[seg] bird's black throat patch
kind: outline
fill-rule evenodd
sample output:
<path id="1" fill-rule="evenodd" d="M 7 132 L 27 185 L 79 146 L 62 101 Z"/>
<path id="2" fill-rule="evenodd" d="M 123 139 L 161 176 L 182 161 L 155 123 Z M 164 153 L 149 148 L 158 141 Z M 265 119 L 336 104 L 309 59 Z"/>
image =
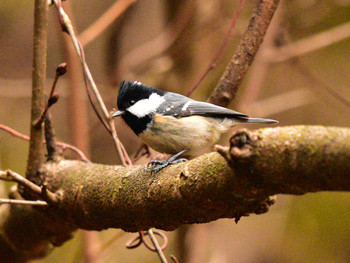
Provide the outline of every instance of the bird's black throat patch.
<path id="1" fill-rule="evenodd" d="M 131 112 L 126 111 L 122 116 L 123 119 L 127 124 L 134 132 L 137 136 L 138 135 L 144 131 L 145 129 L 146 131 L 147 126 L 152 120 L 152 116 L 148 115 L 147 115 L 144 117 L 140 118 L 130 113 Z"/>

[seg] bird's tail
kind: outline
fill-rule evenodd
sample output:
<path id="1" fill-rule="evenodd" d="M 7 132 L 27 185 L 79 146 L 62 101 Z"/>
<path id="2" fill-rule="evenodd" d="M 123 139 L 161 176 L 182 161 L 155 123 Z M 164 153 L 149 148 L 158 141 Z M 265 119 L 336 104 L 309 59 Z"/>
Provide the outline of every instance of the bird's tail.
<path id="1" fill-rule="evenodd" d="M 269 124 L 278 123 L 278 121 L 272 119 L 258 118 L 252 118 L 248 117 L 246 118 L 240 118 L 241 122 L 244 123 L 262 123 Z"/>

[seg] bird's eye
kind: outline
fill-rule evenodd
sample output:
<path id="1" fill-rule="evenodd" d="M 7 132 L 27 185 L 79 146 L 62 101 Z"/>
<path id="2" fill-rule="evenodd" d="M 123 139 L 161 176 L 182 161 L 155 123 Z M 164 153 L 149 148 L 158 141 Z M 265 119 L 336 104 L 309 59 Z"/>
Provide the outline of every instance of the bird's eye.
<path id="1" fill-rule="evenodd" d="M 130 107 L 131 106 L 135 104 L 135 101 L 134 100 L 130 100 L 129 103 Z"/>

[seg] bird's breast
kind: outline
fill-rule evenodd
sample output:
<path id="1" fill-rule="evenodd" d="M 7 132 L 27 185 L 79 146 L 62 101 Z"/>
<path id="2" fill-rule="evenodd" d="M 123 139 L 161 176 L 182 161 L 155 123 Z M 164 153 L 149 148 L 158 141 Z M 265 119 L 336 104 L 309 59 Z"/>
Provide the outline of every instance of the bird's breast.
<path id="1" fill-rule="evenodd" d="M 146 130 L 139 134 L 139 137 L 147 144 L 154 149 L 162 153 L 175 154 L 182 150 L 187 149 L 186 155 L 191 156 L 197 156 L 210 150 L 214 143 L 218 141 L 221 133 L 227 130 L 227 128 L 223 128 L 222 121 L 211 118 L 207 118 L 200 116 L 194 116 L 179 118 L 155 114 L 153 120 L 148 125 Z"/>

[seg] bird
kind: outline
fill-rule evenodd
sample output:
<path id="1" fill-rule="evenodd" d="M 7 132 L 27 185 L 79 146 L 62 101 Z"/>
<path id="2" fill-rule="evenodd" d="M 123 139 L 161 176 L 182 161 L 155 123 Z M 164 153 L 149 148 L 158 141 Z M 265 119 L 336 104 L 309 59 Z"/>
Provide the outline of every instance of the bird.
<path id="1" fill-rule="evenodd" d="M 136 135 L 146 144 L 158 152 L 175 155 L 166 161 L 161 161 L 155 160 L 150 163 L 159 165 L 154 169 L 157 171 L 162 169 L 170 164 L 184 161 L 188 158 L 193 158 L 210 151 L 214 145 L 220 138 L 221 134 L 225 133 L 238 123 L 259 123 L 268 124 L 279 123 L 275 120 L 260 118 L 252 118 L 245 114 L 206 102 L 198 101 L 174 92 L 164 91 L 137 81 L 122 81 L 120 85 L 117 101 L 118 110 L 113 113 L 112 117 L 121 117 Z M 177 159 L 181 155 L 187 158 Z"/>

